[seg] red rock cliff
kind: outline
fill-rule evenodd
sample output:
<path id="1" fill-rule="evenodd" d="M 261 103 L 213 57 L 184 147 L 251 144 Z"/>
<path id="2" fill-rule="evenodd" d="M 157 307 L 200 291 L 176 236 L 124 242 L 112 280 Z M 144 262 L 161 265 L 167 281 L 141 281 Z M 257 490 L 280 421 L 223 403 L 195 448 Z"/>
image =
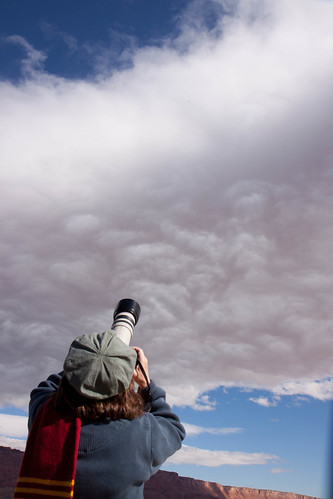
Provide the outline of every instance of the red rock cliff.
<path id="1" fill-rule="evenodd" d="M 307 496 L 298 494 L 259 489 L 254 489 L 243 487 L 224 486 L 216 483 L 208 482 L 185 477 L 181 477 L 176 473 L 172 472 L 160 471 L 155 475 L 146 483 L 144 495 L 145 499 L 230 499 L 314 499 Z"/>
<path id="2" fill-rule="evenodd" d="M 6 447 L 0 446 L 0 487 L 15 487 L 23 456 L 23 452 Z"/>

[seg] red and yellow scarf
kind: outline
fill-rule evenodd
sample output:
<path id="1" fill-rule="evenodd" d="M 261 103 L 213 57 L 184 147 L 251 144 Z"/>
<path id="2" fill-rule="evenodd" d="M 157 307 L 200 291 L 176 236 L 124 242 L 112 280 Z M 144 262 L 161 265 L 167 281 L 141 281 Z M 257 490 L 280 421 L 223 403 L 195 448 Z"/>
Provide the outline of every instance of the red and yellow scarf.
<path id="1" fill-rule="evenodd" d="M 38 412 L 30 431 L 15 492 L 14 499 L 34 499 L 73 498 L 74 481 L 81 424 L 80 419 L 75 417 L 71 411 L 61 411 L 54 409 L 53 403 L 50 399 Z"/>

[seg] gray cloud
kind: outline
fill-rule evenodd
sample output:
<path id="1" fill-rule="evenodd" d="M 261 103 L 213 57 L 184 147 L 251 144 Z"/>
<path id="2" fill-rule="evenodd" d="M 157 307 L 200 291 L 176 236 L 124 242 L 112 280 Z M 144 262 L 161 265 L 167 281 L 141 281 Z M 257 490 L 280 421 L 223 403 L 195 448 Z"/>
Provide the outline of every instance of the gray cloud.
<path id="1" fill-rule="evenodd" d="M 1 172 L 1 349 L 2 404 L 25 404 L 31 385 L 60 367 L 74 335 L 110 327 L 113 308 L 117 300 L 128 295 L 140 301 L 143 310 L 134 341 L 144 347 L 150 359 L 152 376 L 167 388 L 172 402 L 194 405 L 199 395 L 219 386 L 265 387 L 279 395 L 300 394 L 323 398 L 332 398 L 332 273 L 333 231 L 331 222 L 332 204 L 332 71 L 333 43 L 331 33 L 333 10 L 332 3 L 292 0 L 287 2 L 253 2 L 250 12 L 241 1 L 237 15 L 220 18 L 211 33 L 198 23 L 185 23 L 180 38 L 159 48 L 136 49 L 132 67 L 89 82 L 64 80 L 44 73 L 36 63 L 44 58 L 26 42 L 29 77 L 19 85 L 0 83 L 2 143 L 0 148 Z M 198 399 L 197 407 L 212 409 L 214 404 L 208 397 Z"/>

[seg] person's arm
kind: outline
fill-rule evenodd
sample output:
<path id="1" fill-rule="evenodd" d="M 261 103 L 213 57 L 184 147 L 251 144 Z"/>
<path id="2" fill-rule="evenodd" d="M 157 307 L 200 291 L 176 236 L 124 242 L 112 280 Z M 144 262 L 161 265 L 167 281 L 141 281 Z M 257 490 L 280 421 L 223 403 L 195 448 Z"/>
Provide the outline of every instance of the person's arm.
<path id="1" fill-rule="evenodd" d="M 142 366 L 146 374 L 145 377 L 138 365 L 135 369 L 133 379 L 139 386 L 139 392 L 143 395 L 148 386 L 150 394 L 150 412 L 147 416 L 150 418 L 151 432 L 151 473 L 156 472 L 166 459 L 176 452 L 181 446 L 181 442 L 185 437 L 186 433 L 184 428 L 180 422 L 179 418 L 171 409 L 169 405 L 166 401 L 166 394 L 164 390 L 156 385 L 149 377 L 148 361 L 142 349 L 134 347 L 137 353 Z M 147 383 L 146 376 L 149 381 L 149 386 Z"/>
<path id="2" fill-rule="evenodd" d="M 166 401 L 166 394 L 164 390 L 151 381 L 151 411 L 148 416 L 150 417 L 151 423 L 152 467 L 152 473 L 155 473 L 158 469 L 165 461 L 169 457 L 181 448 L 182 442 L 186 436 L 186 432 L 177 415 L 173 413 L 169 405 Z"/>
<path id="3" fill-rule="evenodd" d="M 139 363 L 136 366 L 133 375 L 133 381 L 136 382 L 140 390 L 146 389 L 148 385 L 149 387 L 150 381 L 148 364 L 148 360 L 144 353 L 142 349 L 138 347 L 132 347 L 137 353 Z M 143 373 L 142 368 L 144 371 Z"/>
<path id="4" fill-rule="evenodd" d="M 30 431 L 32 424 L 34 419 L 40 407 L 49 399 L 51 395 L 57 391 L 63 373 L 62 372 L 50 375 L 47 380 L 43 381 L 39 384 L 37 388 L 33 389 L 30 395 L 28 427 Z"/>

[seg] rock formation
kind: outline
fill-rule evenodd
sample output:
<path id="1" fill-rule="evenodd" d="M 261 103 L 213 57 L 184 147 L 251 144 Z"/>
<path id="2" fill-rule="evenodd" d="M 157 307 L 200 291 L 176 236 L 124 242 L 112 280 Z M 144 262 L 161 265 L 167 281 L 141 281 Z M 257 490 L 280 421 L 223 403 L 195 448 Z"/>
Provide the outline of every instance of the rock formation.
<path id="1" fill-rule="evenodd" d="M 148 481 L 145 486 L 145 499 L 239 499 L 310 499 L 310 496 L 306 496 L 298 494 L 259 489 L 253 489 L 244 487 L 224 486 L 217 483 L 207 482 L 190 478 L 178 476 L 178 474 L 173 472 L 160 471 Z"/>
<path id="2" fill-rule="evenodd" d="M 20 468 L 21 463 L 23 456 L 23 452 L 18 450 L 10 449 L 12 448 L 4 447 L 0 446 L 0 487 L 15 487 L 17 478 Z"/>

